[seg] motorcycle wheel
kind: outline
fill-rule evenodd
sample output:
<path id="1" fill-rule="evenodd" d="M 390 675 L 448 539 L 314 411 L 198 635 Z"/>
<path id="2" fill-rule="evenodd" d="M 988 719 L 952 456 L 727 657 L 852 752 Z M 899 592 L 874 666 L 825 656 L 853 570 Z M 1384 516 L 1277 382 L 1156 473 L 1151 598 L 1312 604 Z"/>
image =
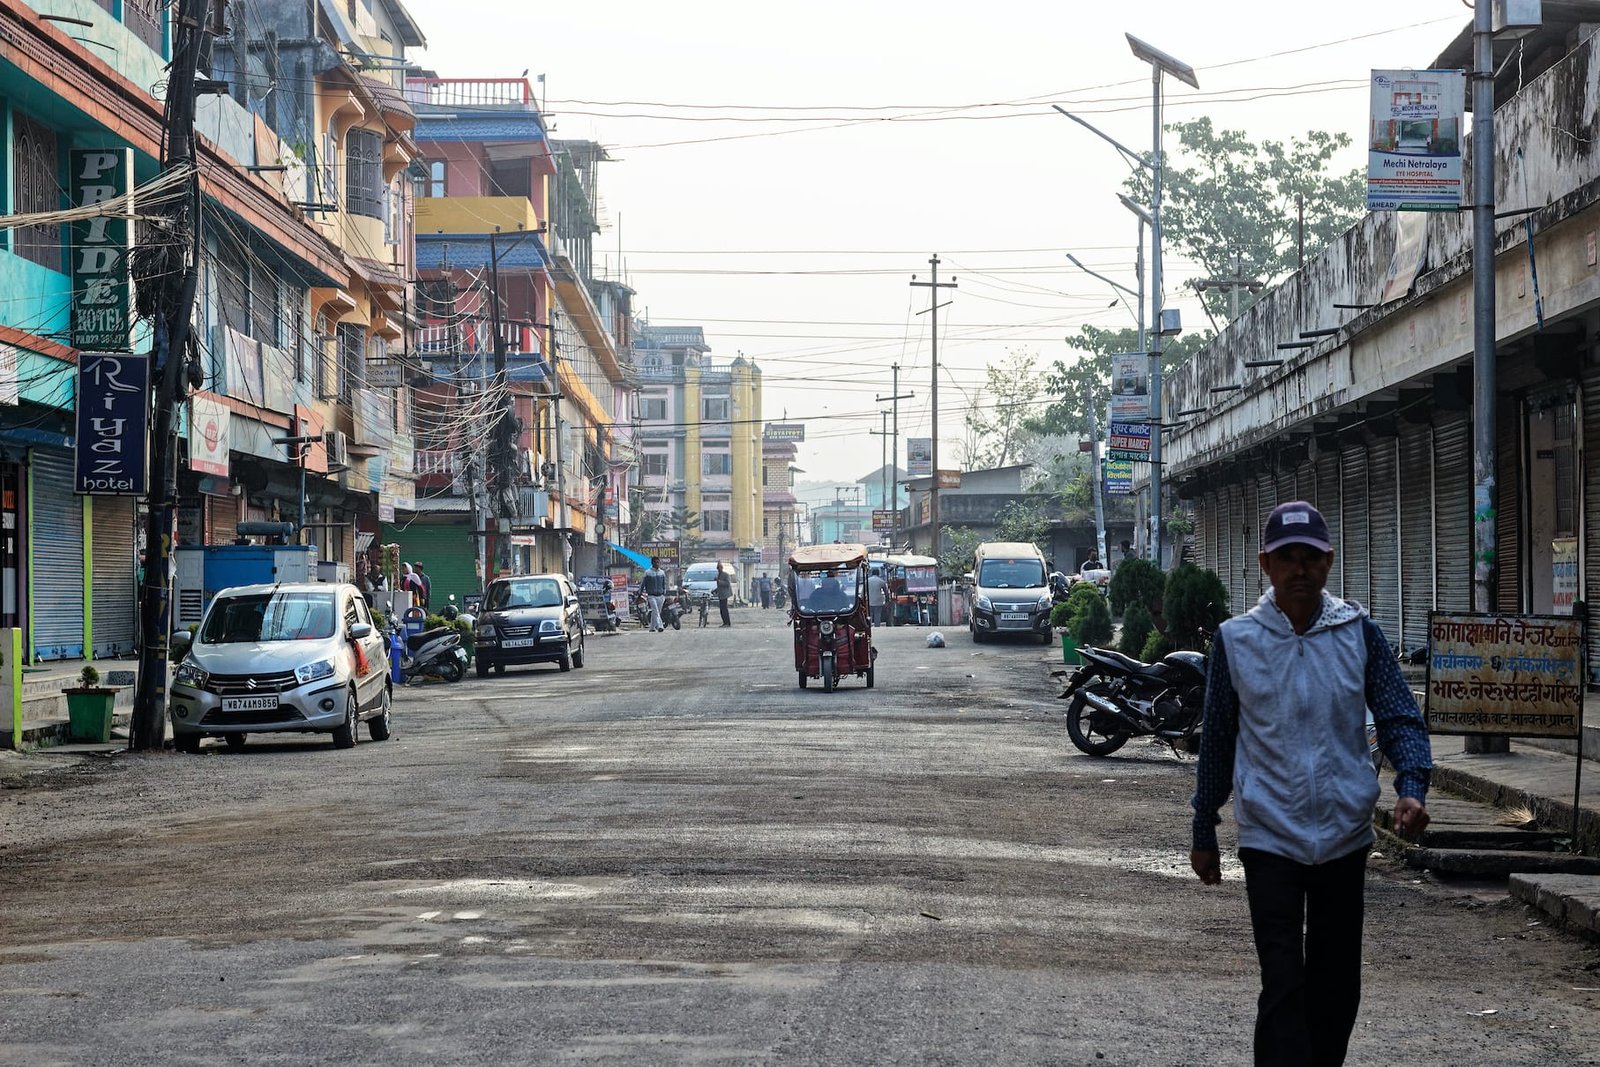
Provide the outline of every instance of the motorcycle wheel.
<path id="1" fill-rule="evenodd" d="M 1080 692 L 1074 696 L 1067 713 L 1067 732 L 1074 746 L 1088 755 L 1099 757 L 1108 756 L 1123 746 L 1131 736 L 1126 732 L 1103 734 L 1097 733 L 1092 726 L 1092 717 L 1094 710 L 1088 703 L 1084 693 Z"/>
<path id="2" fill-rule="evenodd" d="M 461 680 L 465 673 L 459 662 L 452 659 L 443 663 L 440 667 L 440 675 L 448 682 L 456 682 Z"/>
<path id="3" fill-rule="evenodd" d="M 837 685 L 837 668 L 833 658 L 829 657 L 823 660 L 821 664 L 821 670 L 824 692 L 833 692 Z"/>

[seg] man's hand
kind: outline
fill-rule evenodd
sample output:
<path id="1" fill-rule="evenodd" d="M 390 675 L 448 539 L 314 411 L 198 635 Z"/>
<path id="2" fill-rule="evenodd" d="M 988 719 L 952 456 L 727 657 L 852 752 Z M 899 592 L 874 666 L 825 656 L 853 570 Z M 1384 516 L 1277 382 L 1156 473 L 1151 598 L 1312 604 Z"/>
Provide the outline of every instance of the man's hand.
<path id="1" fill-rule="evenodd" d="M 1222 879 L 1220 864 L 1220 852 L 1215 849 L 1192 849 L 1190 857 L 1192 869 L 1204 884 L 1211 885 L 1218 884 Z"/>
<path id="2" fill-rule="evenodd" d="M 1416 839 L 1428 825 L 1430 818 L 1422 802 L 1413 797 L 1401 797 L 1393 808 L 1393 824 L 1395 833 L 1403 838 L 1410 840 Z"/>

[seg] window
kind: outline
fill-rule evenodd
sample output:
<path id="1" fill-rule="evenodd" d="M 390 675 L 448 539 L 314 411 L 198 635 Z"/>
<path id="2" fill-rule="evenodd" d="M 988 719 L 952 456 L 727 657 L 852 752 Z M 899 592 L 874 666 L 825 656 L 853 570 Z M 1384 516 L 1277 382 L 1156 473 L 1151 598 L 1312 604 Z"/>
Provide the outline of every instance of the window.
<path id="1" fill-rule="evenodd" d="M 665 478 L 668 473 L 668 458 L 666 452 L 646 452 L 643 456 L 643 476 L 648 477 L 654 477 Z"/>
<path id="2" fill-rule="evenodd" d="M 361 324 L 340 323 L 336 328 L 338 369 L 338 398 L 347 402 L 351 400 L 354 391 L 364 385 L 363 371 L 365 340 L 365 330 Z"/>
<path id="3" fill-rule="evenodd" d="M 729 476 L 732 472 L 731 454 L 726 452 L 709 452 L 702 455 L 703 464 L 702 473 L 707 476 Z"/>
<path id="4" fill-rule="evenodd" d="M 61 210 L 62 193 L 58 178 L 58 143 L 55 131 L 18 111 L 14 117 L 14 211 L 19 214 Z M 17 254 L 51 270 L 62 271 L 64 247 L 61 224 L 41 224 L 19 228 L 15 231 L 14 248 Z"/>
<path id="5" fill-rule="evenodd" d="M 292 328 L 293 332 L 292 355 L 295 381 L 300 382 L 307 382 L 307 311 L 305 295 L 296 291 L 292 297 Z"/>
<path id="6" fill-rule="evenodd" d="M 703 397 L 702 402 L 702 421 L 727 421 L 729 417 L 729 397 Z"/>
<path id="7" fill-rule="evenodd" d="M 384 184 L 382 176 L 383 138 L 377 132 L 353 127 L 346 135 L 345 152 L 346 168 L 345 185 L 347 211 L 373 218 L 383 218 L 383 192 Z"/>
<path id="8" fill-rule="evenodd" d="M 281 347 L 281 311 L 278 279 L 266 270 L 241 264 L 241 268 L 248 268 L 249 284 L 248 288 L 250 332 L 255 339 L 276 347 Z"/>
<path id="9" fill-rule="evenodd" d="M 725 533 L 731 531 L 731 513 L 726 510 L 707 510 L 702 513 L 702 528 L 709 533 Z"/>
<path id="10" fill-rule="evenodd" d="M 427 171 L 427 177 L 425 182 L 421 185 L 422 195 L 429 198 L 441 198 L 446 196 L 446 162 L 442 160 L 431 160 L 426 163 Z"/>
<path id="11" fill-rule="evenodd" d="M 491 195 L 531 197 L 532 191 L 532 172 L 531 161 L 526 158 L 490 162 L 488 175 Z"/>
<path id="12" fill-rule="evenodd" d="M 771 537 L 771 519 L 768 517 L 763 517 L 763 537 Z"/>
<path id="13" fill-rule="evenodd" d="M 667 402 L 665 397 L 643 397 L 640 402 L 640 416 L 642 420 L 657 421 L 664 421 L 667 417 Z"/>

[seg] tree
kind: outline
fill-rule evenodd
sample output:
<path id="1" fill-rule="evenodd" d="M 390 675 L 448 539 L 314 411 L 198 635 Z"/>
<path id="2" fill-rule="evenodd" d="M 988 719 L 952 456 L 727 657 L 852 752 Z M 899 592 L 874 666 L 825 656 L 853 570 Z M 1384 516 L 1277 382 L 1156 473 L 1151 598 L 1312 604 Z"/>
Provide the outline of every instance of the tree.
<path id="1" fill-rule="evenodd" d="M 993 539 L 997 541 L 1033 543 L 1044 552 L 1049 531 L 1049 525 L 1043 501 L 1033 500 L 1013 500 L 1003 505 L 997 512 Z"/>
<path id="2" fill-rule="evenodd" d="M 1181 565 L 1168 575 L 1163 596 L 1163 612 L 1165 619 L 1165 637 L 1175 647 L 1181 649 L 1202 650 L 1218 626 L 1228 618 L 1228 592 L 1215 572 L 1186 563 Z"/>
<path id="3" fill-rule="evenodd" d="M 1177 155 L 1193 165 L 1168 165 L 1163 176 L 1162 230 L 1165 244 L 1201 264 L 1209 276 L 1255 278 L 1270 286 L 1297 268 L 1299 197 L 1304 200 L 1306 256 L 1312 255 L 1353 225 L 1365 211 L 1365 177 L 1360 169 L 1331 175 L 1327 168 L 1334 156 L 1352 142 L 1347 134 L 1314 130 L 1288 141 L 1252 141 L 1240 130 L 1216 130 L 1208 116 L 1166 127 L 1180 140 Z M 1228 293 L 1209 289 L 1201 294 L 1213 316 L 1227 316 L 1232 302 Z M 1127 182 L 1131 194 L 1148 204 L 1147 176 L 1142 171 Z M 1247 296 L 1240 300 L 1241 310 L 1253 298 Z"/>
<path id="4" fill-rule="evenodd" d="M 1133 605 L 1139 605 L 1152 614 L 1162 597 L 1166 581 L 1166 574 L 1155 564 L 1145 559 L 1129 558 L 1120 562 L 1111 576 L 1108 590 L 1113 614 L 1126 617 L 1127 612 Z"/>
<path id="5" fill-rule="evenodd" d="M 973 570 L 975 563 L 975 550 L 982 541 L 981 535 L 967 527 L 955 528 L 946 525 L 942 530 L 942 541 L 948 546 L 938 555 L 940 572 L 949 575 L 958 575 L 965 574 Z"/>
<path id="6" fill-rule="evenodd" d="M 986 366 L 986 384 L 976 397 L 970 396 L 964 421 L 965 433 L 959 456 L 963 470 L 980 470 L 1006 466 L 1017 461 L 1030 432 L 1027 427 L 1034 413 L 1033 406 L 1042 386 L 1037 369 L 1037 356 L 1025 350 L 1009 351 L 1006 361 Z"/>
<path id="7" fill-rule="evenodd" d="M 1088 429 L 1084 398 L 1086 384 L 1094 405 L 1101 434 L 1105 434 L 1104 417 L 1110 397 L 1110 383 L 1113 353 L 1139 351 L 1137 330 L 1132 329 L 1108 330 L 1085 325 L 1066 342 L 1081 355 L 1071 362 L 1057 360 L 1044 374 L 1043 389 L 1047 396 L 1058 398 L 1028 421 L 1026 429 L 1035 434 L 1056 434 L 1085 437 Z M 1200 330 L 1167 341 L 1163 354 L 1163 369 L 1180 366 L 1214 337 L 1210 331 Z"/>

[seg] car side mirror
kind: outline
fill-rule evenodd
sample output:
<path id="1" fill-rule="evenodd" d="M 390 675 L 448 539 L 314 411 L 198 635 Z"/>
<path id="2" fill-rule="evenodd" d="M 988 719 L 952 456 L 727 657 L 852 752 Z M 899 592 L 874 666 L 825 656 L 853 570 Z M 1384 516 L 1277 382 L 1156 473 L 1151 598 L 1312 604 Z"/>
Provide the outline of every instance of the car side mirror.
<path id="1" fill-rule="evenodd" d="M 568 607 L 578 605 L 579 601 L 576 596 L 568 596 L 565 602 Z"/>
<path id="2" fill-rule="evenodd" d="M 349 639 L 356 640 L 368 637 L 373 633 L 373 628 L 369 623 L 353 623 L 349 628 Z"/>
<path id="3" fill-rule="evenodd" d="M 186 657 L 192 646 L 193 640 L 193 634 L 186 630 L 182 630 L 173 634 L 169 642 L 170 658 L 175 662 L 180 661 Z"/>

